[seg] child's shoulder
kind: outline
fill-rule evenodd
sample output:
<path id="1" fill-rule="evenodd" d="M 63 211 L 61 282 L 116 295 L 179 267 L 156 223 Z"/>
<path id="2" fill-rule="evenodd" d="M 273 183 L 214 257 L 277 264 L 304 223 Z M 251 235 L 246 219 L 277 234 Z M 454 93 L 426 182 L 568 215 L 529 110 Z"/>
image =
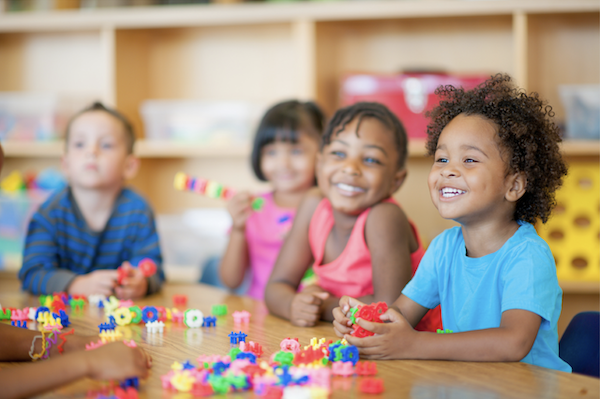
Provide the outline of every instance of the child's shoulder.
<path id="1" fill-rule="evenodd" d="M 406 215 L 402 209 L 396 201 L 392 199 L 389 199 L 378 203 L 372 206 L 369 213 L 367 220 L 375 220 L 382 223 L 396 223 L 400 221 L 406 221 L 408 224 L 408 219 Z"/>
<path id="2" fill-rule="evenodd" d="M 54 210 L 62 208 L 67 209 L 72 206 L 71 202 L 70 193 L 69 187 L 67 186 L 49 195 L 47 199 L 41 204 L 36 213 L 42 213 L 46 214 Z"/>
<path id="3" fill-rule="evenodd" d="M 127 187 L 124 187 L 118 200 L 119 204 L 117 205 L 123 205 L 128 208 L 137 209 L 146 209 L 151 210 L 150 204 L 148 202 L 143 196 L 132 189 Z"/>

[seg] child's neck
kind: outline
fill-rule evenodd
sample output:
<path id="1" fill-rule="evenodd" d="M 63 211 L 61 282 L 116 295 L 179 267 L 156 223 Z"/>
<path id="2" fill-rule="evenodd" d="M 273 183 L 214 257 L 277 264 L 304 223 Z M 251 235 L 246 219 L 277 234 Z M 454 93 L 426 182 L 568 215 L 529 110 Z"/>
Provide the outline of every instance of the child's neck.
<path id="1" fill-rule="evenodd" d="M 301 202 L 306 192 L 305 191 L 295 192 L 284 192 L 275 190 L 273 193 L 273 199 L 275 203 L 278 207 L 285 208 L 292 208 L 297 209 Z"/>
<path id="2" fill-rule="evenodd" d="M 478 258 L 498 251 L 506 242 L 509 238 L 513 236 L 520 226 L 515 220 L 510 221 L 494 221 L 487 223 L 480 223 L 474 226 L 461 225 L 462 232 L 466 247 L 467 255 L 472 258 Z"/>
<path id="3" fill-rule="evenodd" d="M 122 189 L 121 185 L 101 190 L 95 189 L 89 189 L 78 187 L 71 187 L 71 191 L 84 218 L 89 228 L 93 231 L 102 231 L 105 227 L 110 217 L 116 200 Z"/>

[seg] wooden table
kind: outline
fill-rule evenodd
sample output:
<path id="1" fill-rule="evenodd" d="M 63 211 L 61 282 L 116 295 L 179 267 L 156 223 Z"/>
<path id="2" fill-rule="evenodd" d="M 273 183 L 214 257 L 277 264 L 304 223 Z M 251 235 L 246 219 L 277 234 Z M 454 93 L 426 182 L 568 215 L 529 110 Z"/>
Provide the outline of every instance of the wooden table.
<path id="1" fill-rule="evenodd" d="M 322 323 L 314 328 L 298 328 L 285 321 L 270 315 L 262 302 L 243 297 L 234 296 L 209 286 L 194 284 L 167 284 L 160 294 L 135 302 L 140 306 L 172 306 L 172 297 L 175 293 L 188 295 L 188 308 L 196 308 L 209 315 L 213 304 L 227 304 L 229 315 L 218 318 L 217 327 L 196 329 L 191 329 L 167 321 L 163 335 L 148 335 L 142 325 L 120 327 L 126 338 L 135 340 L 153 356 L 154 364 L 149 379 L 140 384 L 140 398 L 191 398 L 193 395 L 164 391 L 161 386 L 160 376 L 169 372 L 172 362 L 189 360 L 196 364 L 196 358 L 201 354 L 227 354 L 231 347 L 228 336 L 231 331 L 243 331 L 249 335 L 247 339 L 262 344 L 265 348 L 265 358 L 278 350 L 280 341 L 287 337 L 297 337 L 302 345 L 307 345 L 311 337 L 336 339 L 330 323 Z M 384 379 L 385 391 L 382 395 L 361 394 L 358 390 L 358 383 L 361 377 L 333 377 L 331 398 L 450 398 L 454 399 L 547 398 L 600 398 L 600 380 L 579 375 L 565 373 L 520 363 L 484 363 L 429 361 L 399 361 L 377 361 L 378 377 Z M 20 292 L 18 281 L 12 276 L 0 273 L 0 304 L 5 307 L 39 306 L 38 298 Z M 97 325 L 104 321 L 102 310 L 91 306 L 79 315 L 72 314 L 70 318 L 78 334 L 98 334 Z M 103 383 L 87 380 L 81 380 L 43 396 L 49 398 L 84 397 L 92 391 L 102 389 Z M 252 315 L 250 325 L 234 325 L 231 313 L 236 310 L 248 310 Z M 229 394 L 233 398 L 251 398 L 255 396 L 252 392 Z M 0 363 L 0 367 L 20 367 L 9 363 Z"/>

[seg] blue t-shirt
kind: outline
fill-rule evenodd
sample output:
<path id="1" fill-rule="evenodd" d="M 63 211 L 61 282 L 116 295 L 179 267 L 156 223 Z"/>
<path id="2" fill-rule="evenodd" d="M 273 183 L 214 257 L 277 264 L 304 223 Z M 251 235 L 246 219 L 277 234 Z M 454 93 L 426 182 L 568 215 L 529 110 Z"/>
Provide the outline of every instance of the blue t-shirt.
<path id="1" fill-rule="evenodd" d="M 479 258 L 468 258 L 461 228 L 455 227 L 447 230 L 433 240 L 422 260 L 414 277 L 403 290 L 403 294 L 419 304 L 430 309 L 441 304 L 443 327 L 454 332 L 461 332 L 500 327 L 502 312 L 512 309 L 522 309 L 538 314 L 542 319 L 538 334 L 531 350 L 521 361 L 526 363 L 567 372 L 572 368 L 558 356 L 558 343 L 557 322 L 560 315 L 562 303 L 562 291 L 558 284 L 554 259 L 548 245 L 540 238 L 532 225 L 528 223 L 522 223 L 518 230 L 498 251 Z"/>
<path id="2" fill-rule="evenodd" d="M 67 290 L 74 277 L 102 269 L 116 269 L 125 261 L 129 261 L 135 266 L 144 258 L 151 258 L 157 266 L 156 274 L 148 278 L 148 294 L 157 293 L 165 279 L 162 264 L 162 258 L 152 210 L 143 198 L 131 190 L 124 188 L 115 201 L 111 215 L 102 232 L 89 229 L 69 186 L 49 198 L 33 216 L 28 229 L 23 256 L 23 264 L 19 273 L 23 288 L 34 294 L 50 294 Z"/>

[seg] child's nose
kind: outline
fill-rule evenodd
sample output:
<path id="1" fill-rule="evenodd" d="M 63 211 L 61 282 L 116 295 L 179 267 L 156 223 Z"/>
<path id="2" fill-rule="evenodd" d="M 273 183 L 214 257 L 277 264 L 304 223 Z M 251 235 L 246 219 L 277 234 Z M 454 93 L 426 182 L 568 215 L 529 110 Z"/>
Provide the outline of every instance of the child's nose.
<path id="1" fill-rule="evenodd" d="M 441 175 L 444 177 L 456 177 L 460 175 L 459 169 L 455 167 L 455 165 L 449 163 L 444 167 L 443 167 L 441 171 Z"/>
<path id="2" fill-rule="evenodd" d="M 360 174 L 360 170 L 358 162 L 350 158 L 347 158 L 344 163 L 343 167 L 343 171 L 348 174 L 351 175 L 356 175 Z"/>

